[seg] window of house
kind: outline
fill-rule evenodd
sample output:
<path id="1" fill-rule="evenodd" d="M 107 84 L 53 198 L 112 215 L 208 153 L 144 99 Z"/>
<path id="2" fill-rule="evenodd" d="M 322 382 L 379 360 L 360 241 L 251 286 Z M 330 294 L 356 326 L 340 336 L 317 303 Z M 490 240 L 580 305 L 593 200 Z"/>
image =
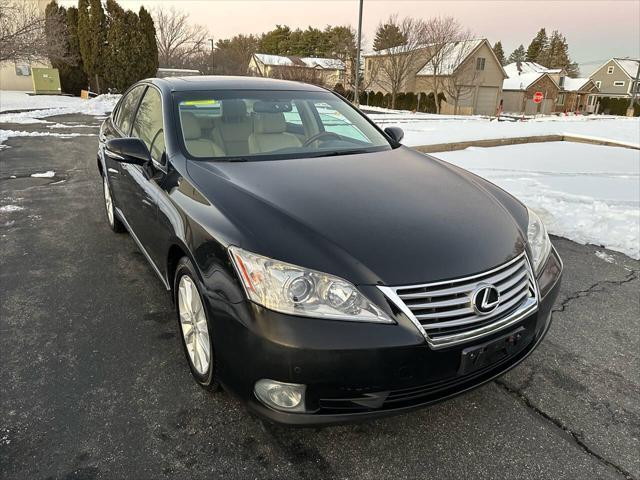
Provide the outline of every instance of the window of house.
<path id="1" fill-rule="evenodd" d="M 613 74 L 614 72 L 614 66 L 609 66 L 607 70 L 607 74 Z"/>
<path id="2" fill-rule="evenodd" d="M 588 105 L 591 106 L 595 105 L 596 101 L 596 96 L 594 95 L 592 95 L 588 97 Z"/>
<path id="3" fill-rule="evenodd" d="M 564 86 L 565 82 L 565 78 L 564 76 L 560 76 L 559 81 L 559 85 L 562 89 Z"/>
<path id="4" fill-rule="evenodd" d="M 617 87 L 623 86 L 622 87 L 625 85 L 625 81 L 614 81 L 613 85 Z"/>
<path id="5" fill-rule="evenodd" d="M 565 94 L 559 93 L 557 99 L 557 105 L 559 106 L 563 106 L 565 101 Z"/>
<path id="6" fill-rule="evenodd" d="M 476 70 L 484 70 L 485 68 L 485 63 L 486 59 L 483 57 L 478 57 L 476 60 Z"/>
<path id="7" fill-rule="evenodd" d="M 596 81 L 595 84 L 598 89 L 600 89 L 601 85 L 601 81 Z"/>
<path id="8" fill-rule="evenodd" d="M 31 68 L 29 65 L 23 64 L 15 64 L 15 70 L 16 76 L 31 76 Z"/>

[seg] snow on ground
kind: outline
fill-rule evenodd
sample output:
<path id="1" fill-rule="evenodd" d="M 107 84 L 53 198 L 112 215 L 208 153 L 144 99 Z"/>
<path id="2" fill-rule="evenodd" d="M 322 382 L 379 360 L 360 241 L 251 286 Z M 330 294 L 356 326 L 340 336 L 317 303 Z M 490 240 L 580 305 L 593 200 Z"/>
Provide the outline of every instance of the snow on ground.
<path id="1" fill-rule="evenodd" d="M 561 116 L 543 116 L 515 122 L 508 121 L 500 122 L 481 116 L 445 116 L 397 111 L 393 113 L 372 113 L 367 116 L 381 127 L 397 126 L 403 129 L 405 133 L 403 144 L 410 146 L 430 145 L 466 141 L 556 134 L 561 135 L 579 135 L 594 138 L 612 140 L 640 146 L 640 117 L 633 118 L 609 116 L 585 116 L 581 115 Z M 372 107 L 362 107 L 366 110 Z"/>
<path id="2" fill-rule="evenodd" d="M 104 94 L 87 100 L 76 97 L 71 97 L 52 95 L 29 95 L 25 92 L 4 91 L 0 93 L 0 123 L 50 123 L 41 119 L 52 116 L 77 113 L 98 116 L 104 115 L 112 111 L 121 95 Z M 1 113 L 16 110 L 28 110 L 15 113 Z"/>
<path id="3" fill-rule="evenodd" d="M 53 171 L 49 170 L 49 171 L 38 173 L 34 173 L 30 175 L 31 177 L 40 178 L 53 178 L 55 175 L 55 171 Z"/>
<path id="4" fill-rule="evenodd" d="M 12 205 L 11 204 L 0 207 L 0 212 L 3 213 L 7 213 L 19 211 L 24 210 L 24 207 L 16 205 Z"/>
<path id="5" fill-rule="evenodd" d="M 32 131 L 32 132 L 25 131 L 5 130 L 0 130 L 0 150 L 8 147 L 2 144 L 9 138 L 14 137 L 22 137 L 26 136 L 31 137 L 56 137 L 66 139 L 81 136 L 96 136 L 96 134 L 88 134 L 71 132 L 69 133 L 45 132 Z"/>
<path id="6" fill-rule="evenodd" d="M 487 148 L 469 148 L 457 151 L 436 153 L 437 157 L 471 171 L 487 179 L 508 191 L 538 213 L 543 219 L 550 233 L 565 237 L 583 244 L 591 243 L 624 253 L 635 259 L 640 259 L 640 152 L 631 149 L 567 142 L 552 142 Z"/>

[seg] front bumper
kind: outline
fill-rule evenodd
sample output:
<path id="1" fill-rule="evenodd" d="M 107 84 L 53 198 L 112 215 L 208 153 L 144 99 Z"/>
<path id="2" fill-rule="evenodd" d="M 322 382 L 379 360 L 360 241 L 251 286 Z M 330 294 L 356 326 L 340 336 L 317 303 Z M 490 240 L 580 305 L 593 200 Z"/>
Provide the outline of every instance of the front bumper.
<path id="1" fill-rule="evenodd" d="M 226 314 L 216 313 L 218 331 L 214 338 L 221 383 L 247 403 L 249 410 L 264 418 L 277 423 L 296 425 L 321 425 L 342 423 L 406 412 L 447 399 L 484 384 L 514 367 L 527 357 L 540 343 L 549 329 L 552 308 L 559 290 L 562 265 L 555 248 L 538 278 L 540 289 L 540 301 L 538 310 L 511 327 L 478 340 L 436 351 L 430 348 L 424 338 L 403 314 L 396 315 L 397 325 L 316 320 L 279 314 L 262 308 L 250 302 L 240 304 Z M 253 394 L 253 385 L 262 378 L 307 385 L 305 413 L 289 413 L 275 410 L 262 404 Z M 459 374 L 463 349 L 502 337 L 522 327 L 522 336 L 517 349 L 498 361 L 468 374 Z"/>

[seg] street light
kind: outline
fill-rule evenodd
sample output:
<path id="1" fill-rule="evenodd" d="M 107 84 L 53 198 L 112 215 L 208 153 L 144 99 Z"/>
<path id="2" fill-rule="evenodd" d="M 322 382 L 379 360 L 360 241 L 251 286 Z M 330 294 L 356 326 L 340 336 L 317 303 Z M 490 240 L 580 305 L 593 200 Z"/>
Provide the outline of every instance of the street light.
<path id="1" fill-rule="evenodd" d="M 208 39 L 211 44 L 211 73 L 213 76 L 214 72 L 214 39 L 212 38 L 210 38 Z"/>
<path id="2" fill-rule="evenodd" d="M 359 0 L 359 17 L 357 37 L 357 44 L 356 67 L 355 77 L 354 96 L 354 101 L 355 105 L 359 105 L 359 81 L 360 65 L 361 43 L 362 19 L 363 4 L 363 0 Z"/>

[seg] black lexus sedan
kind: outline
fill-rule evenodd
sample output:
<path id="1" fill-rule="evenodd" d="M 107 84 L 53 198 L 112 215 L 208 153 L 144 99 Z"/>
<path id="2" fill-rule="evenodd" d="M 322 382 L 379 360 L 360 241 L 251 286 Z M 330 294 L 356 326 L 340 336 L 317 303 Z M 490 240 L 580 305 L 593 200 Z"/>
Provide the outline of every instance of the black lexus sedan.
<path id="1" fill-rule="evenodd" d="M 128 231 L 174 300 L 187 363 L 197 383 L 210 390 L 221 386 L 241 398 L 252 412 L 275 422 L 300 425 L 327 424 L 403 412 L 457 395 L 486 382 L 514 367 L 533 351 L 549 330 L 551 309 L 558 292 L 562 264 L 539 217 L 502 189 L 464 170 L 401 145 L 402 131 L 396 127 L 382 131 L 345 99 L 322 88 L 301 83 L 258 78 L 224 77 L 189 77 L 140 81 L 128 90 L 101 128 L 97 165 L 102 177 L 107 218 L 114 232 Z"/>

